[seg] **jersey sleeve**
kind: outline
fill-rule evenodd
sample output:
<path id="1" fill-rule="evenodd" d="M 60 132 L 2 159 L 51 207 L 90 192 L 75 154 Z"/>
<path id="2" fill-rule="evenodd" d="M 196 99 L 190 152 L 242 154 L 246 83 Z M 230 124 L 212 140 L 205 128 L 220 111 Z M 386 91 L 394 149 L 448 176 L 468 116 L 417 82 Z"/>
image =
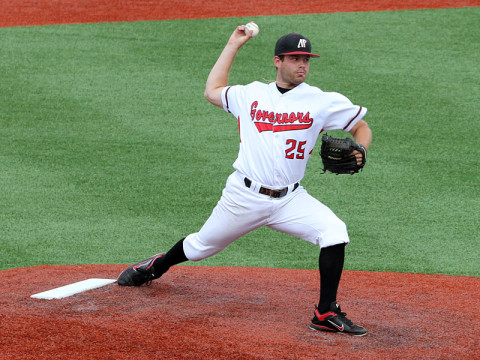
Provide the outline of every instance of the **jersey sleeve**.
<path id="1" fill-rule="evenodd" d="M 358 105 L 354 105 L 348 98 L 341 94 L 337 93 L 329 93 L 330 100 L 329 105 L 326 107 L 324 115 L 326 119 L 324 126 L 324 130 L 339 130 L 350 131 L 358 121 L 362 119 L 367 112 L 367 108 Z"/>
<path id="2" fill-rule="evenodd" d="M 239 116 L 240 108 L 239 104 L 243 103 L 244 98 L 246 93 L 245 86 L 239 85 L 233 86 L 228 86 L 223 89 L 222 93 L 222 97 L 223 109 L 227 112 L 232 113 L 236 118 Z"/>

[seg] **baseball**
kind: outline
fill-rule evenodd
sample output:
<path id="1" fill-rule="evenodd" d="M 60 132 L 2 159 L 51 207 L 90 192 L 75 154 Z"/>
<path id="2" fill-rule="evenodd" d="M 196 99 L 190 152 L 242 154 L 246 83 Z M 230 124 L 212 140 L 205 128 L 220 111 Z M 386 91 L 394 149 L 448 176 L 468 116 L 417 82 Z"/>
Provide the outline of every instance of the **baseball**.
<path id="1" fill-rule="evenodd" d="M 259 32 L 259 28 L 257 24 L 252 21 L 252 22 L 247 23 L 245 26 L 245 34 L 248 35 L 248 31 L 250 30 L 253 31 L 252 36 L 253 37 L 255 37 Z"/>

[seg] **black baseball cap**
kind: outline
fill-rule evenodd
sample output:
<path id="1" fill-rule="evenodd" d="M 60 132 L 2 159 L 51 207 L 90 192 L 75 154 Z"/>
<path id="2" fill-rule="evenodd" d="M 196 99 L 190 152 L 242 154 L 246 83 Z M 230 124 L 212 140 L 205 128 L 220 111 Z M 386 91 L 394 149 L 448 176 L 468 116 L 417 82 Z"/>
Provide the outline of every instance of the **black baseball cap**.
<path id="1" fill-rule="evenodd" d="M 296 33 L 290 33 L 279 38 L 276 43 L 275 50 L 275 56 L 286 55 L 308 55 L 312 57 L 319 57 L 321 56 L 311 53 L 311 43 L 309 39 L 300 34 Z"/>

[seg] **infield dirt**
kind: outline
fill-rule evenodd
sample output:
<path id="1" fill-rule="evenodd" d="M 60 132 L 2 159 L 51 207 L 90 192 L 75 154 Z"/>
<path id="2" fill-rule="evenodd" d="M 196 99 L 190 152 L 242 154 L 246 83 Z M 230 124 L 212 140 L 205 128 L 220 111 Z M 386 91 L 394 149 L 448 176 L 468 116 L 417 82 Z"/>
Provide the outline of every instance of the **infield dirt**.
<path id="1" fill-rule="evenodd" d="M 363 337 L 313 332 L 308 327 L 318 294 L 318 274 L 316 270 L 294 270 L 262 268 L 206 267 L 178 266 L 148 287 L 121 287 L 114 284 L 59 300 L 42 300 L 31 298 L 32 294 L 93 277 L 114 279 L 125 267 L 120 265 L 48 266 L 2 270 L 0 359 L 141 359 L 331 359 L 348 354 L 349 359 L 477 359 L 480 337 L 473 327 L 480 324 L 479 279 L 471 277 L 345 271 L 339 296 L 341 305 L 351 319 L 366 327 L 369 333 Z"/>
<path id="2" fill-rule="evenodd" d="M 264 15 L 280 15 L 343 12 L 397 10 L 436 8 L 451 8 L 473 6 L 480 6 L 480 0 L 347 0 L 343 1 L 311 0 L 300 1 L 282 0 L 275 1 L 272 7 L 272 0 L 251 0 L 239 1 L 217 0 L 213 1 L 195 0 L 173 0 L 167 1 L 123 0 L 12 0 L 0 2 L 0 27 L 11 26 L 57 24 L 99 22 L 131 21 L 204 18 L 257 16 Z"/>

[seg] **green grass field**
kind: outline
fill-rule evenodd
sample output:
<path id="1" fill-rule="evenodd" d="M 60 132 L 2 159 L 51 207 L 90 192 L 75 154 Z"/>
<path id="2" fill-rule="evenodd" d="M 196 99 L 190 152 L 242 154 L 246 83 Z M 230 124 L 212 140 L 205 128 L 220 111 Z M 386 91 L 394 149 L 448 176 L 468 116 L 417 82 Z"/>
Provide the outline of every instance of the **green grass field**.
<path id="1" fill-rule="evenodd" d="M 248 19 L 226 18 L 220 19 L 1 28 L 0 33 L 0 217 L 0 269 L 48 264 L 128 264 L 165 250 L 182 237 L 199 229 L 217 202 L 238 150 L 238 132 L 235 118 L 208 103 L 202 96 L 206 77 L 234 28 Z M 480 240 L 479 141 L 480 37 L 478 30 L 480 8 L 264 17 L 254 18 L 262 32 L 240 51 L 229 78 L 232 84 L 274 79 L 273 48 L 277 37 L 293 30 L 309 37 L 321 58 L 313 60 L 308 82 L 327 91 L 339 91 L 370 110 L 365 118 L 373 130 L 374 138 L 365 170 L 358 176 L 338 176 L 322 174 L 318 143 L 302 183 L 310 193 L 332 208 L 348 225 L 352 241 L 348 248 L 346 269 L 480 276 Z M 318 251 L 313 245 L 263 227 L 239 240 L 219 254 L 196 264 L 316 269 Z"/>

